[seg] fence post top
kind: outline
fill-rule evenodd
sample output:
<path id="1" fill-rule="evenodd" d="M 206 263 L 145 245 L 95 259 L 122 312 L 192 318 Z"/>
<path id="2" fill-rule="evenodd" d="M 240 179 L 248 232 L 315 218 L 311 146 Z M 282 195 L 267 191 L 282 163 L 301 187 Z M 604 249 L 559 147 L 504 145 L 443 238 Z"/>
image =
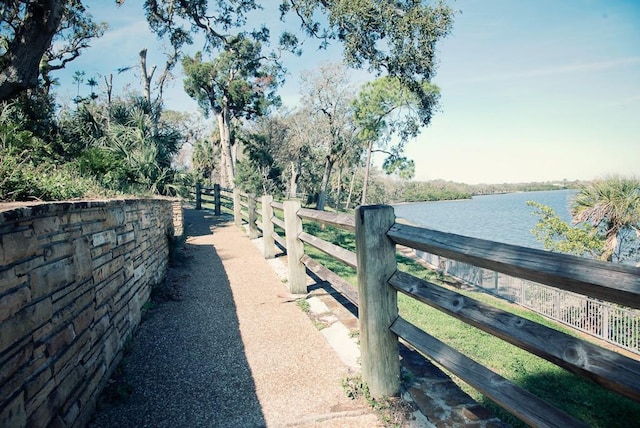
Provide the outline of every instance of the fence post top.
<path id="1" fill-rule="evenodd" d="M 391 215 L 395 220 L 395 211 L 393 207 L 389 205 L 378 204 L 376 205 L 360 205 L 355 209 L 356 223 L 363 221 L 365 216 L 367 212 L 372 211 L 377 211 L 386 215 Z"/>

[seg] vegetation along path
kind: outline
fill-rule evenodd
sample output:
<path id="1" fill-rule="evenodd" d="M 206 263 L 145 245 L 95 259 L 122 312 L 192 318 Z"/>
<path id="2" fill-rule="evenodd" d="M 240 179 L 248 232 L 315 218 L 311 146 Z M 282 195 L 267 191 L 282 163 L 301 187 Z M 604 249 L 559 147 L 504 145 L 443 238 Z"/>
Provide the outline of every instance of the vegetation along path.
<path id="1" fill-rule="evenodd" d="M 349 375 L 348 370 L 307 316 L 296 304 L 278 297 L 286 289 L 277 275 L 239 228 L 206 212 L 186 209 L 185 214 L 187 259 L 183 266 L 171 270 L 168 281 L 180 293 L 176 300 L 163 303 L 149 311 L 126 352 L 119 375 L 121 379 L 108 388 L 92 423 L 91 427 L 170 427 L 187 426 L 262 427 L 306 426 L 337 427 L 380 427 L 377 416 L 362 402 L 349 399 L 340 383 Z"/>

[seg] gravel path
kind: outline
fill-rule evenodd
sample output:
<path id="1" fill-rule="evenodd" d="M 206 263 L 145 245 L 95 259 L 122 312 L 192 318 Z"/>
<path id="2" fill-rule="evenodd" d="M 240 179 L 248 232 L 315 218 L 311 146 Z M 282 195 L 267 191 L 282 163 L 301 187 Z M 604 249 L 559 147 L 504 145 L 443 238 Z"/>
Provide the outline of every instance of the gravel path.
<path id="1" fill-rule="evenodd" d="M 349 371 L 307 316 L 292 302 L 287 302 L 277 296 L 288 291 L 252 242 L 234 225 L 215 217 L 210 212 L 185 209 L 185 224 L 188 237 L 185 249 L 189 259 L 184 267 L 171 269 L 169 278 L 180 292 L 181 300 L 163 303 L 151 311 L 138 330 L 124 362 L 124 380 L 132 389 L 132 395 L 119 403 L 102 404 L 90 426 L 95 427 L 366 427 L 380 426 L 377 417 L 361 402 L 349 400 L 340 384 Z"/>

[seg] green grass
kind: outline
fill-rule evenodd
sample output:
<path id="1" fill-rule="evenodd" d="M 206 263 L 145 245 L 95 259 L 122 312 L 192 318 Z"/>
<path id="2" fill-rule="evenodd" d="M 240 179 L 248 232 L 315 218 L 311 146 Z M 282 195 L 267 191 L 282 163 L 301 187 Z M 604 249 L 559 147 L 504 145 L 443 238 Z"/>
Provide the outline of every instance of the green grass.
<path id="1" fill-rule="evenodd" d="M 521 349 L 400 293 L 398 297 L 399 311 L 402 317 L 490 369 L 568 413 L 594 427 L 623 427 L 636 426 L 640 420 L 640 404 L 620 396 L 593 383 L 583 379 Z M 443 283 L 438 273 L 427 269 L 412 259 L 398 254 L 397 261 L 399 270 L 440 285 L 475 299 L 539 323 L 575 336 L 580 336 L 576 332 L 553 322 L 537 314 L 482 292 L 455 288 Z M 305 223 L 304 228 L 306 232 L 355 252 L 355 235 L 329 226 L 324 227 L 316 223 Z M 306 253 L 356 287 L 357 283 L 356 270 L 305 244 Z M 502 420 L 516 427 L 524 427 L 524 424 L 454 376 L 451 377 L 477 401 L 489 408 Z"/>

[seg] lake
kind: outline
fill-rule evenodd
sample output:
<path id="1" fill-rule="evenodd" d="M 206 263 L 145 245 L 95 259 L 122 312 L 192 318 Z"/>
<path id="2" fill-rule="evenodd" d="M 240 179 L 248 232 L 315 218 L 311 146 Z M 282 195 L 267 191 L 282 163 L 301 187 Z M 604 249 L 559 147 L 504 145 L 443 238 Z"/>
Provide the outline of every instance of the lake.
<path id="1" fill-rule="evenodd" d="M 555 191 L 543 191 L 474 196 L 471 200 L 427 202 L 402 204 L 394 206 L 396 216 L 403 218 L 416 225 L 440 231 L 528 247 L 542 249 L 542 245 L 536 240 L 531 231 L 536 225 L 538 217 L 533 214 L 534 209 L 526 204 L 527 201 L 534 201 L 552 207 L 557 214 L 565 221 L 570 222 L 571 218 L 569 210 L 570 199 L 576 194 L 577 190 L 559 190 Z"/>

